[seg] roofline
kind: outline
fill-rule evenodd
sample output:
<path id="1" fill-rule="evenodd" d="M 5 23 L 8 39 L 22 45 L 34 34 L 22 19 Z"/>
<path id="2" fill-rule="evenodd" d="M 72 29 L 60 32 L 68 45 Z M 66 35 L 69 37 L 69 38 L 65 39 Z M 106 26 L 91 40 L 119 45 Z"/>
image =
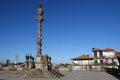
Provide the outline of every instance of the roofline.
<path id="1" fill-rule="evenodd" d="M 93 60 L 93 58 L 85 58 L 81 59 L 83 58 L 79 59 L 75 59 L 73 58 L 70 60 Z"/>

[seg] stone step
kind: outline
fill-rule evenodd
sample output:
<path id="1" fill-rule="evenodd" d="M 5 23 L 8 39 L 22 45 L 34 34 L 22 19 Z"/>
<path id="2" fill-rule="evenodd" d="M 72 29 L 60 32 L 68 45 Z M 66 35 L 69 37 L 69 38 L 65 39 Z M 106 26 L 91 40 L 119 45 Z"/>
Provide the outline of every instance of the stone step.
<path id="1" fill-rule="evenodd" d="M 59 78 L 65 76 L 58 71 L 51 69 L 50 72 L 52 74 L 56 77 Z"/>

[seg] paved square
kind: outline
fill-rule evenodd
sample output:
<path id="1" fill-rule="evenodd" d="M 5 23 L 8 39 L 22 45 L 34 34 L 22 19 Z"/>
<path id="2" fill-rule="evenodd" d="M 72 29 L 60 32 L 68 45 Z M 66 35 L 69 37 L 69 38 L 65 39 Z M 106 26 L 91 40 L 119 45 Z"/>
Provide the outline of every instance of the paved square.
<path id="1" fill-rule="evenodd" d="M 60 73 L 62 73 L 66 76 L 59 78 L 14 78 L 10 76 L 14 73 L 16 72 L 14 71 L 0 71 L 0 80 L 3 80 L 1 79 L 6 80 L 120 80 L 120 79 L 118 79 L 111 75 L 105 72 L 64 72 L 66 71 L 62 72 Z"/>

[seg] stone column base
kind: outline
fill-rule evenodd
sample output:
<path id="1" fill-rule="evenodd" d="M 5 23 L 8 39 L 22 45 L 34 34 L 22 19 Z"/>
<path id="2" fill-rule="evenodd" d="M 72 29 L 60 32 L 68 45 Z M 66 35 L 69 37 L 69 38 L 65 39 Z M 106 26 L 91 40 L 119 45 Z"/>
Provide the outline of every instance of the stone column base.
<path id="1" fill-rule="evenodd" d="M 35 65 L 35 69 L 38 69 L 43 70 L 43 66 L 42 62 L 36 62 Z"/>
<path id="2" fill-rule="evenodd" d="M 40 69 L 43 70 L 43 69 L 42 56 L 41 55 L 37 55 L 36 58 L 35 67 L 36 69 Z"/>

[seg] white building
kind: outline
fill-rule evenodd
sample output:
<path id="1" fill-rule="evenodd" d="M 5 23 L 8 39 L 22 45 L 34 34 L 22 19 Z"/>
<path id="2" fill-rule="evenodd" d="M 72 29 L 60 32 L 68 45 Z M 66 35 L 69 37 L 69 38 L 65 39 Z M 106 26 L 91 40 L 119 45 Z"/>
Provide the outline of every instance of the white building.
<path id="1" fill-rule="evenodd" d="M 72 68 L 74 69 L 72 70 L 90 70 L 92 68 L 93 62 L 93 58 L 90 58 L 89 55 L 83 55 L 78 57 L 72 58 L 73 64 Z"/>
<path id="2" fill-rule="evenodd" d="M 103 49 L 93 48 L 92 51 L 92 57 L 89 57 L 89 55 L 83 55 L 78 57 L 72 58 L 73 65 L 72 69 L 73 67 L 73 70 L 92 70 L 90 69 L 95 70 L 104 70 L 105 66 L 106 67 L 112 68 L 111 67 L 117 68 L 118 61 L 115 56 L 115 52 L 116 52 L 114 49 L 110 48 L 106 48 L 102 50 Z"/>
<path id="3" fill-rule="evenodd" d="M 118 62 L 115 61 L 117 60 L 115 56 L 115 50 L 111 48 L 106 48 L 102 50 L 97 48 L 93 48 L 92 51 L 92 55 L 94 59 L 94 65 L 108 65 L 106 66 L 114 65 Z"/>

